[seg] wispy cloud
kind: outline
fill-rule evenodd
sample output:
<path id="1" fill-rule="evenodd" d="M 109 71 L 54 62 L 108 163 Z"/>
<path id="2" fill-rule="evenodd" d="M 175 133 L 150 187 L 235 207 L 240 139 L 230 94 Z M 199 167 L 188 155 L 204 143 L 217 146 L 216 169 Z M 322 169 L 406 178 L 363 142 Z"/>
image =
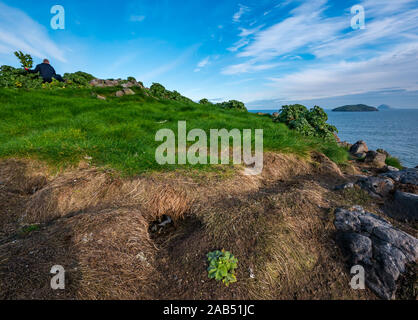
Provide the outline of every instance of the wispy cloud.
<path id="1" fill-rule="evenodd" d="M 142 15 L 134 15 L 130 16 L 130 21 L 133 22 L 140 22 L 144 21 L 146 17 Z"/>
<path id="2" fill-rule="evenodd" d="M 144 81 L 156 80 L 157 78 L 158 77 L 172 70 L 185 63 L 190 57 L 199 48 L 200 44 L 197 44 L 190 47 L 186 50 L 180 54 L 180 56 L 169 62 L 158 67 L 147 73 L 142 75 L 141 78 Z"/>
<path id="3" fill-rule="evenodd" d="M 274 91 L 276 95 L 288 100 L 306 100 L 347 95 L 352 94 L 359 94 L 371 91 L 386 90 L 389 88 L 411 91 L 418 90 L 418 67 L 416 67 L 416 63 L 418 56 L 418 42 L 399 46 L 389 52 L 384 53 L 379 56 L 365 60 L 356 62 L 342 62 L 323 64 L 315 68 L 310 68 L 306 70 L 290 74 L 280 78 L 272 78 L 272 87 L 277 88 Z"/>
<path id="4" fill-rule="evenodd" d="M 21 50 L 30 54 L 38 58 L 45 58 L 47 57 L 58 60 L 62 62 L 67 62 L 63 52 L 49 37 L 46 28 L 35 21 L 24 12 L 6 5 L 0 2 L 0 52 L 9 54 L 17 50 Z"/>
<path id="5" fill-rule="evenodd" d="M 205 58 L 198 63 L 197 66 L 194 70 L 194 72 L 198 72 L 202 70 L 201 69 L 208 65 L 210 62 L 210 57 L 207 57 Z"/>
<path id="6" fill-rule="evenodd" d="M 280 65 L 280 63 L 274 63 L 256 64 L 256 62 L 252 60 L 246 62 L 229 66 L 224 68 L 221 72 L 222 74 L 227 75 L 234 75 L 246 73 L 251 73 L 270 69 L 274 68 Z"/>
<path id="7" fill-rule="evenodd" d="M 239 6 L 239 11 L 236 12 L 233 16 L 233 21 L 235 22 L 239 22 L 242 16 L 246 13 L 250 11 L 250 8 L 241 4 Z"/>

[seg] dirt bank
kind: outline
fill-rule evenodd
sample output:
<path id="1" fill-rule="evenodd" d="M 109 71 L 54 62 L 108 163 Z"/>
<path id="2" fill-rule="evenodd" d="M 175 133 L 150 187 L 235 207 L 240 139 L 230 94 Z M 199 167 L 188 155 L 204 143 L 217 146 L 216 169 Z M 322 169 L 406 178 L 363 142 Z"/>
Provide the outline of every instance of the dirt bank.
<path id="1" fill-rule="evenodd" d="M 349 180 L 351 176 L 342 172 L 335 164 L 321 154 L 312 154 L 311 159 L 305 160 L 289 155 L 266 153 L 263 175 L 254 177 L 244 176 L 239 168 L 220 170 L 215 173 L 191 171 L 150 174 L 124 180 L 113 172 L 84 166 L 53 175 L 41 163 L 17 159 L 1 160 L 0 168 L 0 298 L 5 299 L 272 299 L 376 299 L 371 291 L 353 291 L 349 285 L 350 279 L 344 259 L 335 242 L 334 208 L 359 204 L 376 212 L 382 204 L 358 188 L 332 192 L 335 186 Z M 224 248 L 232 252 L 239 259 L 238 282 L 228 287 L 207 278 L 206 254 L 210 251 Z M 54 291 L 50 287 L 50 270 L 53 265 L 62 265 L 66 271 L 66 289 Z M 346 168 L 346 173 L 354 169 Z"/>

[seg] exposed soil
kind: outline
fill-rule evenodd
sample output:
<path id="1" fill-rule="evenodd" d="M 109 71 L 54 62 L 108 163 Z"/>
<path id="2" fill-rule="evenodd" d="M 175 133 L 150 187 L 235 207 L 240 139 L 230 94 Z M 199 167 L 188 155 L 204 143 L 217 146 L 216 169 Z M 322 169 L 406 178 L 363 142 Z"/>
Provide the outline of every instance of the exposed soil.
<path id="1" fill-rule="evenodd" d="M 267 154 L 265 158 L 265 169 L 262 176 L 244 176 L 238 167 L 231 176 L 221 170 L 217 173 L 188 172 L 158 173 L 123 180 L 113 173 L 85 166 L 53 175 L 41 164 L 32 161 L 11 159 L 0 161 L 0 299 L 377 299 L 369 290 L 357 291 L 351 289 L 349 269 L 334 240 L 333 211 L 335 207 L 359 204 L 372 211 L 380 213 L 382 204 L 357 188 L 335 192 L 334 187 L 353 178 L 347 172 L 354 169 L 346 168 L 345 173 L 322 154 L 312 154 L 311 160 L 303 160 L 291 155 Z M 237 275 L 238 281 L 227 288 L 221 283 L 208 279 L 206 253 L 223 248 L 233 253 L 239 260 Z M 66 289 L 53 291 L 50 287 L 52 265 L 62 265 L 66 271 Z M 402 280 L 402 288 L 409 288 L 416 271 Z M 410 292 L 406 289 L 398 295 L 403 297 Z M 400 226 L 409 233 L 410 226 Z"/>

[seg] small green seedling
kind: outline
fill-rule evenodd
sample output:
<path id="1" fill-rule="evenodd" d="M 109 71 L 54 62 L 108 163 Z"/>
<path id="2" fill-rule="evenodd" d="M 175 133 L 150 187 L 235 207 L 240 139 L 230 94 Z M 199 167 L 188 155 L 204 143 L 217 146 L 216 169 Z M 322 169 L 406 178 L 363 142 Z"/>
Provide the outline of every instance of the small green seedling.
<path id="1" fill-rule="evenodd" d="M 35 224 L 36 225 L 30 225 L 22 227 L 19 233 L 22 236 L 28 235 L 29 234 L 35 231 L 36 231 L 40 230 L 40 226 Z"/>
<path id="2" fill-rule="evenodd" d="M 21 51 L 18 51 L 14 52 L 15 56 L 19 59 L 20 62 L 22 67 L 25 68 L 31 69 L 33 65 L 33 60 L 31 56 L 32 55 L 22 53 Z"/>
<path id="3" fill-rule="evenodd" d="M 235 274 L 235 270 L 237 267 L 238 260 L 229 252 L 224 250 L 221 251 L 217 250 L 207 254 L 208 259 L 209 263 L 208 272 L 208 276 L 210 279 L 214 279 L 218 281 L 221 281 L 228 287 L 230 283 L 233 283 L 237 281 Z"/>

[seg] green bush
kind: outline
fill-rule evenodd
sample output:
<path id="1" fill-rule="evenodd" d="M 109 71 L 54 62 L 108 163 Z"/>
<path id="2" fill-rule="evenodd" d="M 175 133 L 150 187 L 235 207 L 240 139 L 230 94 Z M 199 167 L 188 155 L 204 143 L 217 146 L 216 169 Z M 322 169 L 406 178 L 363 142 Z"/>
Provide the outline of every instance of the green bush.
<path id="1" fill-rule="evenodd" d="M 65 73 L 63 77 L 66 82 L 71 85 L 84 86 L 90 85 L 89 84 L 89 82 L 96 78 L 93 75 L 80 71 L 73 73 Z"/>
<path id="2" fill-rule="evenodd" d="M 38 73 L 34 74 L 28 72 L 22 69 L 12 68 L 14 67 L 4 65 L 0 67 L 0 87 L 9 88 L 17 88 L 36 89 L 41 88 L 43 80 L 40 78 Z"/>
<path id="3" fill-rule="evenodd" d="M 164 86 L 158 83 L 153 83 L 151 87 L 150 86 L 150 91 L 153 96 L 158 97 L 164 97 L 166 92 L 166 90 Z"/>
<path id="4" fill-rule="evenodd" d="M 222 108 L 227 109 L 233 109 L 241 111 L 247 111 L 247 108 L 246 108 L 244 103 L 236 100 L 232 100 L 225 102 L 216 104 Z"/>
<path id="5" fill-rule="evenodd" d="M 208 272 L 208 276 L 210 279 L 214 279 L 218 281 L 222 281 L 226 286 L 237 281 L 235 274 L 235 270 L 237 267 L 238 260 L 229 252 L 224 250 L 221 251 L 217 250 L 206 254 L 209 262 L 209 266 L 207 270 Z"/>
<path id="6" fill-rule="evenodd" d="M 199 102 L 199 104 L 205 105 L 210 104 L 212 104 L 208 99 L 204 98 L 205 99 L 201 99 Z"/>
<path id="7" fill-rule="evenodd" d="M 22 67 L 25 68 L 31 69 L 33 65 L 33 57 L 32 59 L 31 55 L 22 53 L 21 51 L 18 51 L 14 52 L 14 53 L 17 58 L 18 58 L 20 62 Z"/>
<path id="8" fill-rule="evenodd" d="M 299 104 L 289 105 L 282 106 L 282 108 L 279 112 L 279 116 L 274 120 L 279 122 L 284 123 L 290 128 L 295 130 L 306 136 L 317 137 L 331 141 L 335 141 L 334 132 L 338 132 L 336 127 L 327 123 L 328 117 L 325 111 L 321 107 L 317 106 L 309 110 L 304 106 Z"/>

